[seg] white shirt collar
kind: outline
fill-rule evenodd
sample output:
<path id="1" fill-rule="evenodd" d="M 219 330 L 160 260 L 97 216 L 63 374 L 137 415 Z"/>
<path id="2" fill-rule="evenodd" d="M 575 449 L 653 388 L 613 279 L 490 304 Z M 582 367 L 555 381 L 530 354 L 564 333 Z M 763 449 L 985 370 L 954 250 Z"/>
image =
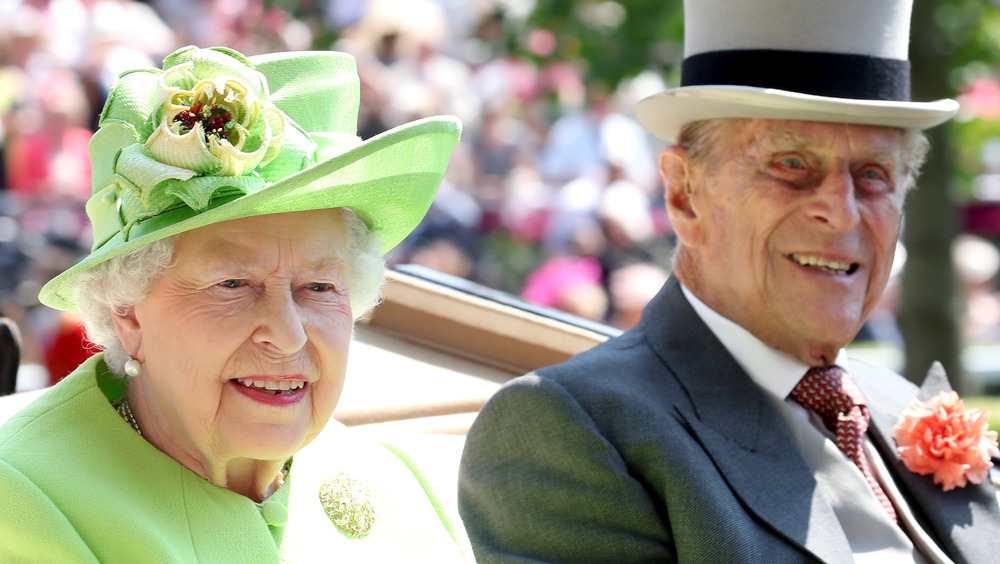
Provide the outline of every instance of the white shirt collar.
<path id="1" fill-rule="evenodd" d="M 697 314 L 755 383 L 767 392 L 780 400 L 785 400 L 810 366 L 793 357 L 770 347 L 745 329 L 712 309 L 681 284 L 682 292 Z M 849 372 L 846 350 L 841 349 L 834 363 Z"/>

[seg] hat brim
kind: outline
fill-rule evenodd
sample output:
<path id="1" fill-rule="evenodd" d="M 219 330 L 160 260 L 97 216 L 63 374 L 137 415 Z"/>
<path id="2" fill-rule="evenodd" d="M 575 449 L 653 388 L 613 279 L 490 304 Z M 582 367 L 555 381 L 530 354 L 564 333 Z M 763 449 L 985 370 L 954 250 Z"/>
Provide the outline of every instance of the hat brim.
<path id="1" fill-rule="evenodd" d="M 343 153 L 315 164 L 251 194 L 224 196 L 213 199 L 206 210 L 198 211 L 181 206 L 134 225 L 127 238 L 119 232 L 77 264 L 48 282 L 40 291 L 39 300 L 52 308 L 76 311 L 76 279 L 79 274 L 115 256 L 161 239 L 215 223 L 252 216 L 343 207 L 352 209 L 366 224 L 370 231 L 380 233 L 383 239 L 383 253 L 394 247 L 416 228 L 428 210 L 445 173 L 451 153 L 459 140 L 461 127 L 456 117 L 438 116 L 408 123 L 373 137 Z"/>
<path id="2" fill-rule="evenodd" d="M 722 118 L 753 118 L 844 123 L 918 129 L 926 129 L 944 123 L 958 111 L 959 106 L 955 100 L 945 99 L 929 102 L 904 102 L 839 98 L 811 95 L 782 90 L 741 86 L 710 85 L 706 86 L 689 86 L 666 90 L 640 100 L 635 107 L 636 118 L 646 129 L 666 141 L 675 142 L 681 129 L 685 124 L 702 120 Z"/>

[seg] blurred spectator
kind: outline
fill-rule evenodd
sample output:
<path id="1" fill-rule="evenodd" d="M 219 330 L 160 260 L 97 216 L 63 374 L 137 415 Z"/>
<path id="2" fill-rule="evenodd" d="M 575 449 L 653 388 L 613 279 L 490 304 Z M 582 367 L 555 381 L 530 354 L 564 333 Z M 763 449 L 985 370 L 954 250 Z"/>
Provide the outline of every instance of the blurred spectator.
<path id="1" fill-rule="evenodd" d="M 17 110 L 13 118 L 13 128 L 9 131 L 5 153 L 6 188 L 42 199 L 50 199 L 64 196 L 84 201 L 90 194 L 90 165 L 87 147 L 92 133 L 86 126 L 90 109 L 81 84 L 76 75 L 67 69 L 58 69 L 40 78 L 32 88 L 36 90 L 33 99 Z"/>
<path id="2" fill-rule="evenodd" d="M 952 254 L 965 302 L 965 308 L 961 320 L 962 333 L 967 342 L 977 343 L 1000 340 L 1000 296 L 997 292 L 997 274 L 1000 269 L 1000 253 L 994 244 L 978 236 L 964 234 L 957 237 L 953 243 Z"/>
<path id="3" fill-rule="evenodd" d="M 17 324 L 5 317 L 0 317 L 0 396 L 8 395 L 16 392 L 16 381 L 18 369 L 20 362 L 20 334 Z"/>
<path id="4" fill-rule="evenodd" d="M 651 263 L 634 263 L 617 269 L 611 273 L 609 283 L 610 304 L 609 323 L 622 330 L 628 330 L 635 326 L 640 320 L 642 311 L 646 305 L 659 291 L 668 278 L 668 272 L 664 269 Z"/>
<path id="5" fill-rule="evenodd" d="M 162 57 L 185 44 L 230 46 L 250 55 L 277 50 L 338 48 L 356 56 L 363 94 L 358 133 L 363 139 L 419 115 L 450 113 L 462 117 L 465 133 L 426 221 L 389 258 L 391 262 L 415 262 L 507 291 L 591 318 L 626 326 L 648 297 L 646 287 L 667 272 L 671 243 L 655 168 L 655 151 L 628 111 L 636 99 L 663 86 L 636 79 L 618 90 L 588 80 L 580 61 L 549 61 L 557 40 L 547 29 L 523 36 L 504 27 L 528 16 L 523 5 L 497 0 L 329 0 L 318 2 L 283 0 L 0 0 L 0 301 L 17 317 L 24 337 L 23 360 L 48 367 L 54 380 L 62 374 L 58 359 L 75 366 L 73 354 L 90 354 L 74 319 L 57 315 L 35 302 L 36 291 L 49 275 L 91 244 L 83 237 L 84 205 L 91 192 L 86 144 L 112 81 L 125 69 L 157 67 Z M 519 41 L 539 59 L 515 56 L 510 41 Z"/>
<path id="6" fill-rule="evenodd" d="M 622 167 L 609 161 L 608 168 L 610 176 L 608 185 L 603 191 L 597 209 L 597 214 L 607 241 L 606 247 L 601 254 L 601 260 L 606 273 L 636 261 L 650 262 L 654 260 L 653 250 L 659 243 L 656 238 L 662 238 L 663 234 L 657 233 L 652 210 L 652 203 L 646 191 L 626 176 Z"/>
<path id="7" fill-rule="evenodd" d="M 552 126 L 541 154 L 539 166 L 544 178 L 557 182 L 566 182 L 583 175 L 592 175 L 595 170 L 606 175 L 609 162 L 620 168 L 620 177 L 626 179 L 647 190 L 652 190 L 656 182 L 647 135 L 634 120 L 620 113 L 617 97 L 601 83 L 587 85 L 585 106 L 582 110 L 570 112 L 557 119 Z M 571 80 L 581 80 L 573 75 Z"/>
<path id="8" fill-rule="evenodd" d="M 454 236 L 441 234 L 423 241 L 412 250 L 408 262 L 427 267 L 440 272 L 463 278 L 471 278 L 473 273 L 473 259 L 460 240 Z"/>
<path id="9" fill-rule="evenodd" d="M 0 312 L 14 319 L 20 325 L 23 340 L 21 361 L 35 365 L 45 373 L 40 384 L 51 385 L 58 381 L 94 352 L 85 337 L 79 317 L 75 313 L 53 310 L 41 305 L 37 300 L 37 295 L 42 285 L 59 273 L 76 263 L 82 256 L 84 249 L 77 239 L 64 238 L 48 233 L 37 244 L 30 241 L 21 242 L 28 248 L 33 260 L 24 271 L 22 278 L 14 292 L 0 303 Z"/>
<path id="10" fill-rule="evenodd" d="M 545 262 L 528 276 L 521 297 L 530 302 L 564 311 L 589 320 L 603 321 L 607 310 L 608 300 L 602 283 L 601 268 L 597 261 L 589 257 L 555 257 Z"/>
<path id="11" fill-rule="evenodd" d="M 44 352 L 44 364 L 49 374 L 49 385 L 55 384 L 69 374 L 96 351 L 85 336 L 80 315 L 69 312 L 64 313 L 55 319 L 56 325 L 47 337 Z"/>

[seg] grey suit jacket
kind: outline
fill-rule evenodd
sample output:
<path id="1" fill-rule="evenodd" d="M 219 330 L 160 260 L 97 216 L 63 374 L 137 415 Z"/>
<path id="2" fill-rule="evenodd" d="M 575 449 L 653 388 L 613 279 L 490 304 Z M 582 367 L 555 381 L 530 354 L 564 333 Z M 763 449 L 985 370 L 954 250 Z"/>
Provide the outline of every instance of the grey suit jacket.
<path id="1" fill-rule="evenodd" d="M 468 435 L 459 478 L 460 511 L 480 562 L 678 562 L 704 563 L 755 562 L 853 562 L 848 542 L 781 416 L 764 393 L 738 365 L 684 299 L 678 281 L 671 279 L 645 310 L 641 323 L 634 329 L 560 365 L 546 368 L 509 382 L 487 403 Z M 944 493 L 929 478 L 908 473 L 896 456 L 891 427 L 918 389 L 895 373 L 852 362 L 852 374 L 867 398 L 872 418 L 869 434 L 927 530 L 955 562 L 995 562 L 1000 560 L 1000 518 L 993 484 L 974 485 Z M 948 386 L 941 373 L 930 380 L 931 387 Z"/>

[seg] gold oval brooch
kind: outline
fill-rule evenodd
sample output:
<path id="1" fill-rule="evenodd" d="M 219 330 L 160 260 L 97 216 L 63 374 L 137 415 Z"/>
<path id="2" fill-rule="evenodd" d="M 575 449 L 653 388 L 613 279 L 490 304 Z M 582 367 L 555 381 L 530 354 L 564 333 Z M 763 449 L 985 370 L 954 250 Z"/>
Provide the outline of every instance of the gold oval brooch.
<path id="1" fill-rule="evenodd" d="M 368 491 L 359 481 L 343 472 L 328 478 L 320 485 L 319 498 L 327 515 L 334 525 L 345 535 L 355 538 L 363 538 L 369 534 L 374 523 L 375 513 Z"/>

